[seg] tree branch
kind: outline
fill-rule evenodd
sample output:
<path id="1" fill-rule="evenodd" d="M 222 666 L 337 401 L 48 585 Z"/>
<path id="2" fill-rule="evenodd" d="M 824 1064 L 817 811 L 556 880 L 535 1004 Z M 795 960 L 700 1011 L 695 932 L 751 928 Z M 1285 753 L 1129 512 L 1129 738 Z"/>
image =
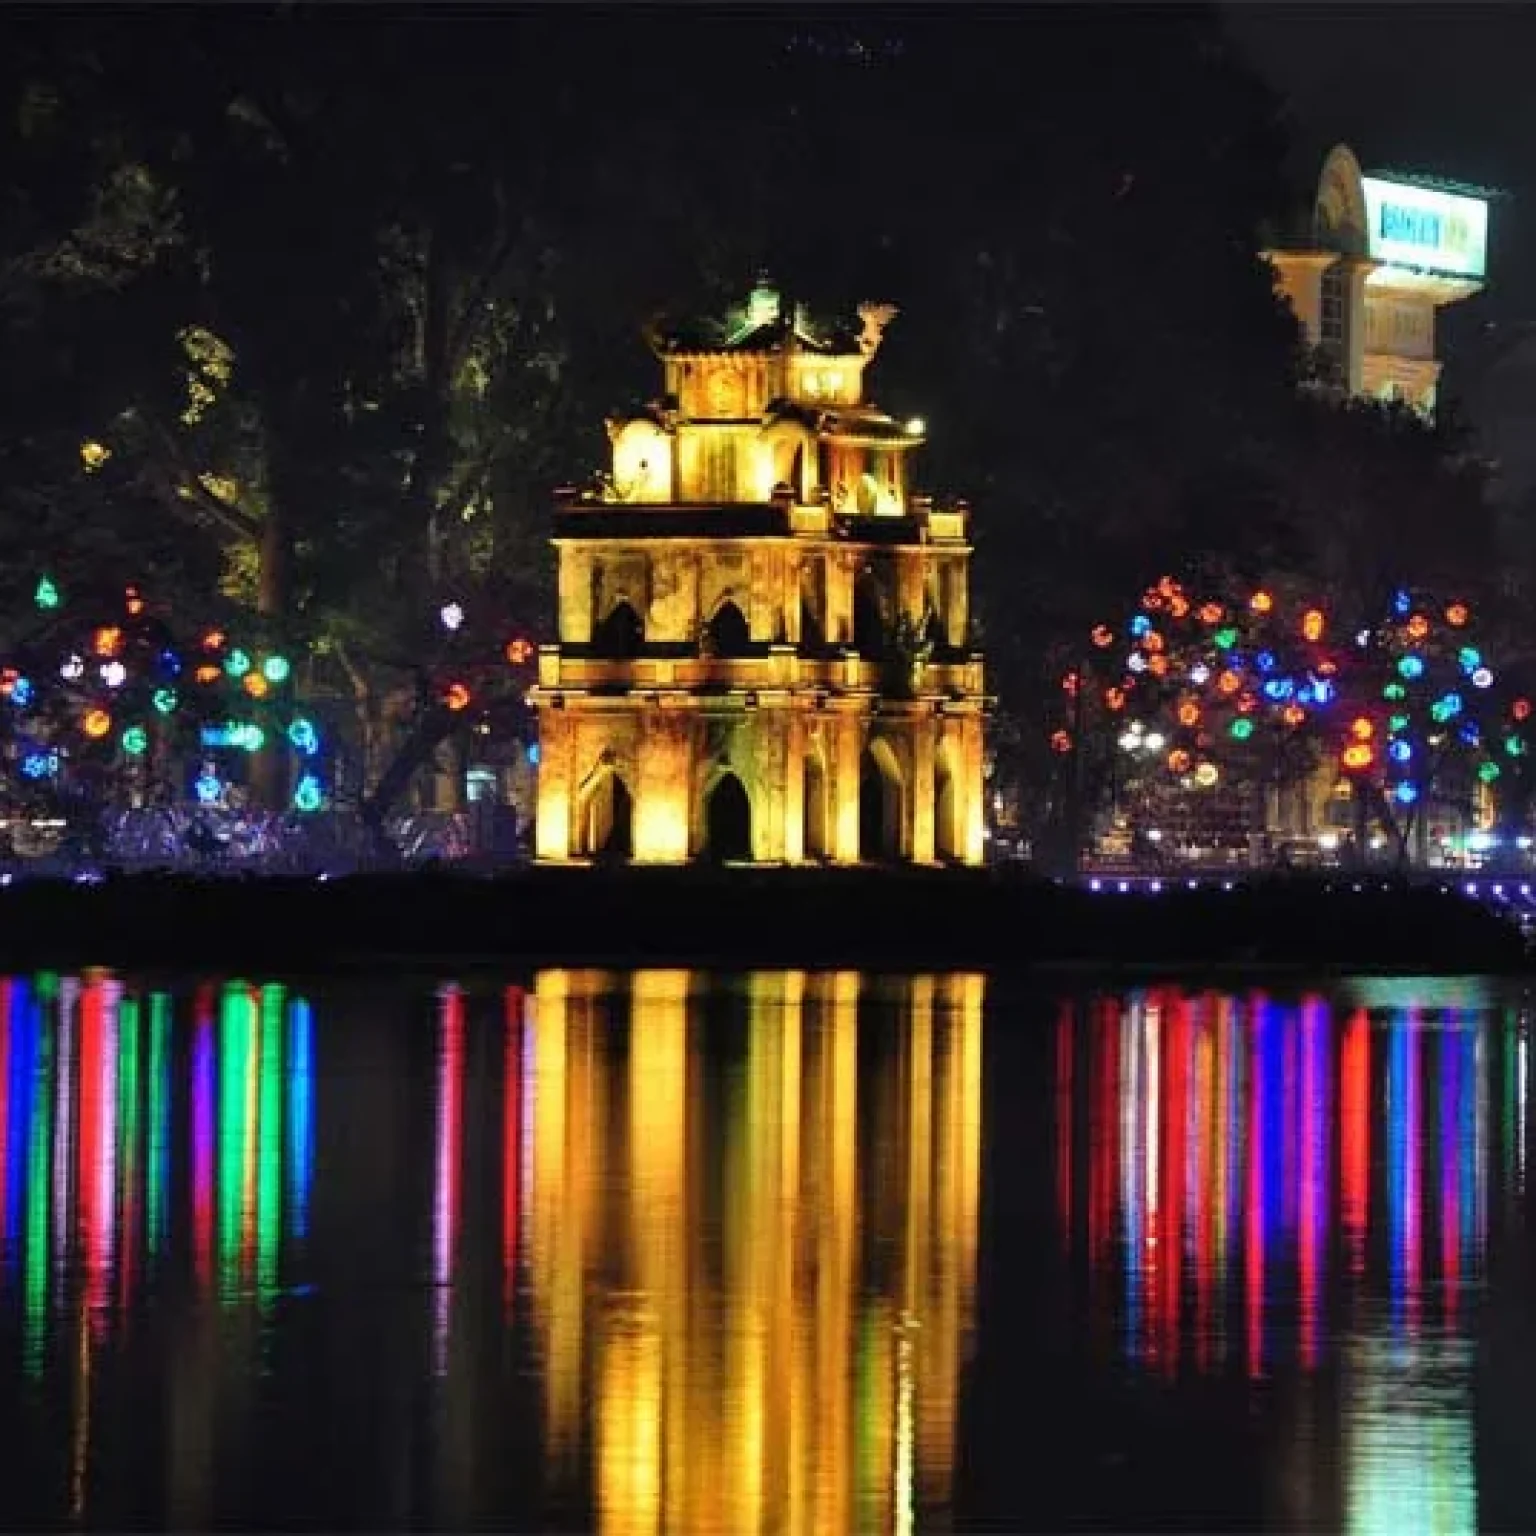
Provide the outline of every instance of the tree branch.
<path id="1" fill-rule="evenodd" d="M 173 434 L 161 424 L 146 416 L 141 417 L 164 458 L 158 466 L 162 491 L 175 511 L 189 503 L 195 504 L 229 536 L 239 542 L 256 544 L 260 536 L 260 519 L 210 490 L 202 481 L 199 472 L 188 464 Z M 180 494 L 184 490 L 191 493 L 186 496 Z"/>

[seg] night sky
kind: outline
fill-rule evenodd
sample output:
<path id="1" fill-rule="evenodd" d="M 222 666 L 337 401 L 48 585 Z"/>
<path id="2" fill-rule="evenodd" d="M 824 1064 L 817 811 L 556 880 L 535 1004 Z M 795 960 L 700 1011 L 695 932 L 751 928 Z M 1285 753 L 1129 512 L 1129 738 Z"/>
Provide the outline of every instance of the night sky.
<path id="1" fill-rule="evenodd" d="M 1341 140 L 1353 146 L 1365 168 L 1416 171 L 1500 189 L 1506 196 L 1491 211 L 1488 290 L 1445 316 L 1440 353 L 1447 360 L 1446 393 L 1465 399 L 1468 414 L 1505 470 L 1509 495 L 1536 482 L 1536 445 L 1527 442 L 1536 405 L 1536 218 L 1536 96 L 1530 81 L 1536 54 L 1536 6 L 1463 4 L 1320 4 L 1256 5 L 1232 3 L 1224 7 L 1233 35 L 1290 108 L 1298 181 L 1314 180 L 1328 146 Z"/>

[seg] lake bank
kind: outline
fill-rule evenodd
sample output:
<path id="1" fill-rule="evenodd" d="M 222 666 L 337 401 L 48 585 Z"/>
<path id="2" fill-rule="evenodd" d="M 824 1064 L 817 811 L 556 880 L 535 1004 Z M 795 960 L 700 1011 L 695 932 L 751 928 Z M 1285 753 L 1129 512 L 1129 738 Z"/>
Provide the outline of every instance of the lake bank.
<path id="1" fill-rule="evenodd" d="M 0 961 L 12 965 L 217 963 L 322 969 L 427 962 L 520 962 L 584 966 L 679 965 L 1021 970 L 1079 965 L 1203 969 L 1285 967 L 1416 972 L 1515 972 L 1527 966 L 1528 949 L 1513 923 L 1453 889 L 1308 876 L 1265 877 L 1231 887 L 1102 894 L 1010 872 L 921 870 L 645 869 L 586 870 L 532 868 L 490 878 L 430 872 L 301 879 L 126 875 L 93 882 L 29 881 L 0 889 Z"/>

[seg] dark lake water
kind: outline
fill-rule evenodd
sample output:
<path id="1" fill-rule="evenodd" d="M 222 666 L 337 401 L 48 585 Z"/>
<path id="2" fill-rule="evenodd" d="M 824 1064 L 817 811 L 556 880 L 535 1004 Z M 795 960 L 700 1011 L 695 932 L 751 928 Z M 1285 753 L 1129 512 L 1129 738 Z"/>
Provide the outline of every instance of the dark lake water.
<path id="1" fill-rule="evenodd" d="M 1536 1271 L 1526 1239 L 1529 1020 L 1522 997 L 1472 983 L 1376 982 L 1274 991 L 1004 989 L 977 976 L 544 972 L 516 984 L 435 978 L 328 981 L 36 974 L 0 981 L 0 1515 L 6 1527 L 329 1527 L 745 1533 L 1197 1528 L 1414 1533 L 1536 1527 Z"/>

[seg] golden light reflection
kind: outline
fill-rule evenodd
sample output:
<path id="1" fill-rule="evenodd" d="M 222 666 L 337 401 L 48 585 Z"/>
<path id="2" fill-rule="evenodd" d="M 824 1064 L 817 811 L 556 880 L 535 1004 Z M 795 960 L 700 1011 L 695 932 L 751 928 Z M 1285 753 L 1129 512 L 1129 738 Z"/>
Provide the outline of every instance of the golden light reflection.
<path id="1" fill-rule="evenodd" d="M 568 1477 L 591 1447 L 599 1527 L 604 1533 L 816 1532 L 913 1526 L 925 1506 L 945 1500 L 951 1483 L 961 1373 L 971 1327 L 979 1193 L 982 978 L 967 976 L 862 983 L 856 974 L 755 973 L 724 998 L 680 971 L 649 971 L 625 979 L 571 971 L 542 973 L 529 1012 L 532 1122 L 527 1244 L 532 1313 L 545 1368 L 547 1450 Z M 867 1059 L 860 1079 L 861 1023 Z"/>

